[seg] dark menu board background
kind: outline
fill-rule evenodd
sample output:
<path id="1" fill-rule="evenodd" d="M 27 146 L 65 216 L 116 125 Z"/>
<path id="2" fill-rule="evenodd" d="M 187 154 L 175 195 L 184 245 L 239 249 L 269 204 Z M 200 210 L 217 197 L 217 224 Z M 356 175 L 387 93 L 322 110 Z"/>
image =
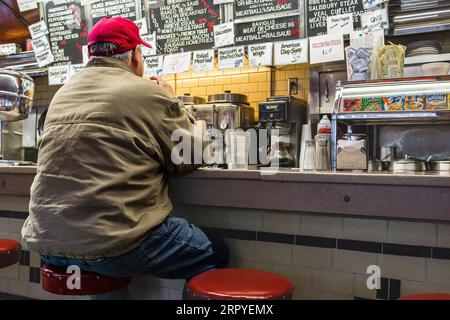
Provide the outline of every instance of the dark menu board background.
<path id="1" fill-rule="evenodd" d="M 299 8 L 299 0 L 235 0 L 235 19 L 246 17 L 258 15 L 274 13 L 292 10 L 295 10 Z"/>
<path id="2" fill-rule="evenodd" d="M 166 0 L 165 5 L 154 9 L 149 9 L 150 23 L 150 30 L 156 31 L 158 48 L 164 53 L 198 50 L 212 48 L 214 44 L 213 30 L 213 26 L 219 23 L 219 5 L 213 5 L 213 0 Z"/>
<path id="3" fill-rule="evenodd" d="M 281 41 L 297 39 L 299 38 L 299 32 L 300 16 L 290 16 L 281 18 L 269 19 L 260 21 L 235 24 L 235 35 L 236 44 L 242 45 L 245 44 L 249 44 Z"/>
<path id="4" fill-rule="evenodd" d="M 307 36 L 310 37 L 328 33 L 327 32 L 327 16 L 331 16 L 343 14 L 353 13 L 355 30 L 361 28 L 361 23 L 360 16 L 364 11 L 363 0 L 307 0 L 306 12 L 307 14 Z"/>
<path id="5" fill-rule="evenodd" d="M 136 4 L 135 0 L 109 0 L 105 1 L 96 2 L 91 4 L 91 13 L 93 21 L 94 26 L 101 18 L 106 17 L 119 17 L 127 18 L 134 21 L 137 19 L 137 15 Z"/>
<path id="6" fill-rule="evenodd" d="M 55 64 L 79 64 L 83 62 L 82 47 L 87 44 L 87 28 L 84 10 L 79 1 L 69 1 L 56 4 L 51 1 L 45 3 L 45 12 L 49 33 L 49 38 L 52 51 L 55 58 Z"/>

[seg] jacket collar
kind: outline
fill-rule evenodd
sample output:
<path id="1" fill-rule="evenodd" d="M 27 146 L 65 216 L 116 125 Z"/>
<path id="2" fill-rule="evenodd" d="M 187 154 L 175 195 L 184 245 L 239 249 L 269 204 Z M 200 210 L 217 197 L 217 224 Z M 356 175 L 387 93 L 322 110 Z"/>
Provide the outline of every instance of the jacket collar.
<path id="1" fill-rule="evenodd" d="M 119 68 L 130 72 L 133 73 L 133 70 L 124 62 L 114 58 L 108 57 L 92 57 L 87 64 L 86 67 L 108 67 Z"/>

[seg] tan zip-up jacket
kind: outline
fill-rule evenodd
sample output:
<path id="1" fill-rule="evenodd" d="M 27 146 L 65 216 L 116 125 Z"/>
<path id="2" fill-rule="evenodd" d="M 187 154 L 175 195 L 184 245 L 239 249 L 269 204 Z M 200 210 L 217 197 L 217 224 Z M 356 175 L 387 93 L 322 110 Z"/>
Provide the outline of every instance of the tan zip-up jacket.
<path id="1" fill-rule="evenodd" d="M 22 229 L 22 239 L 25 246 L 41 254 L 81 259 L 96 259 L 104 257 L 112 257 L 126 253 L 136 248 L 151 230 L 165 219 L 172 210 L 166 175 L 190 173 L 199 165 L 174 165 L 171 159 L 171 150 L 178 142 L 171 141 L 172 132 L 177 129 L 184 129 L 192 135 L 194 126 L 187 116 L 181 102 L 168 96 L 155 82 L 136 76 L 126 64 L 112 58 L 96 58 L 90 61 L 86 69 L 74 75 L 56 94 L 51 102 L 45 124 L 45 131 L 39 142 L 37 174 L 32 185 L 29 215 Z"/>

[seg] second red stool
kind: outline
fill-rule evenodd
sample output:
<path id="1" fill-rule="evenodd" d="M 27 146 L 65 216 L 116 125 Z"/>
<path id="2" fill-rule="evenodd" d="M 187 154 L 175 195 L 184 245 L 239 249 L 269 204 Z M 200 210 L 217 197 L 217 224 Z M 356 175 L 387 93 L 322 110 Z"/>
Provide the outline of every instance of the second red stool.
<path id="1" fill-rule="evenodd" d="M 46 263 L 41 268 L 42 288 L 46 291 L 54 294 L 63 295 L 83 296 L 94 295 L 98 296 L 106 293 L 117 292 L 127 287 L 131 280 L 131 278 L 116 278 L 103 276 L 93 272 L 81 271 L 80 282 L 80 289 L 72 289 L 68 288 L 67 281 L 72 274 L 66 272 L 66 268 L 57 267 Z M 111 299 L 116 298 L 111 294 L 104 298 Z M 126 298 L 120 295 L 117 298 Z"/>
<path id="2" fill-rule="evenodd" d="M 239 268 L 230 268 L 228 269 L 215 269 L 200 274 L 192 278 L 187 285 L 187 298 L 195 300 L 288 300 L 292 299 L 294 288 L 288 280 L 278 275 L 268 272 L 258 270 Z"/>
<path id="3" fill-rule="evenodd" d="M 0 268 L 4 268 L 15 264 L 19 262 L 20 258 L 21 246 L 19 241 L 6 239 L 0 239 Z"/>

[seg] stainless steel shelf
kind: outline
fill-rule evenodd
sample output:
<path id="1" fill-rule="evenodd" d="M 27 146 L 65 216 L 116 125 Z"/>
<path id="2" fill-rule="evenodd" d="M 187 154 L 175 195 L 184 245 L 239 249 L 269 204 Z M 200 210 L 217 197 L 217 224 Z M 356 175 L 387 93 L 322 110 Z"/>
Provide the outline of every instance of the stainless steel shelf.
<path id="1" fill-rule="evenodd" d="M 373 112 L 369 113 L 365 112 L 351 113 L 340 113 L 332 116 L 338 123 L 356 124 L 375 124 L 373 125 L 386 124 L 392 125 L 418 123 L 417 124 L 437 123 L 450 124 L 450 110 L 436 110 L 434 111 L 419 111 L 381 112 Z"/>

